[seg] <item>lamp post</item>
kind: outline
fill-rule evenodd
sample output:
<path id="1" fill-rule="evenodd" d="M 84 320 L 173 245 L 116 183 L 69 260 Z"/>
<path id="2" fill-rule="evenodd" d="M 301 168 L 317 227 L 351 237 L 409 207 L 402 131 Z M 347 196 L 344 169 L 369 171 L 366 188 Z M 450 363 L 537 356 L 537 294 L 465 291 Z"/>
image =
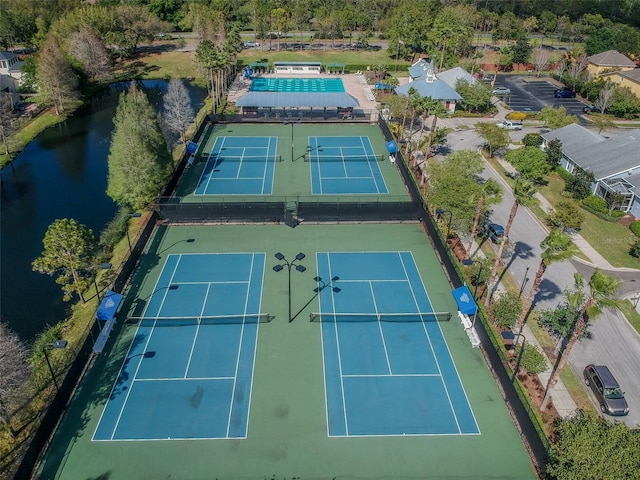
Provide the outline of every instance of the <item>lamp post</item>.
<path id="1" fill-rule="evenodd" d="M 293 163 L 294 157 L 294 124 L 298 123 L 297 124 L 301 123 L 302 118 L 300 118 L 294 119 L 285 119 L 283 123 L 285 125 L 291 125 L 291 160 Z"/>
<path id="2" fill-rule="evenodd" d="M 435 212 L 438 217 L 440 217 L 444 214 L 447 213 L 449 214 L 449 218 L 447 226 L 446 237 L 448 240 L 449 236 L 451 227 L 452 219 L 452 212 L 448 210 L 441 208 L 437 208 L 436 207 Z"/>
<path id="3" fill-rule="evenodd" d="M 305 254 L 301 252 L 296 255 L 294 260 L 288 261 L 282 253 L 279 252 L 274 255 L 277 260 L 283 263 L 274 266 L 273 269 L 276 272 L 280 272 L 286 267 L 288 271 L 288 322 L 291 323 L 293 319 L 292 318 L 292 307 L 291 284 L 291 270 L 293 266 L 298 272 L 302 272 L 306 271 L 306 267 L 297 263 L 305 258 Z"/>
<path id="4" fill-rule="evenodd" d="M 132 253 L 132 247 L 129 234 L 128 222 L 129 218 L 138 218 L 142 217 L 140 212 L 136 212 L 129 214 L 127 217 L 127 221 L 125 227 L 129 250 L 130 254 Z"/>
<path id="5" fill-rule="evenodd" d="M 97 270 L 93 277 L 93 283 L 96 291 L 96 295 L 99 303 L 101 301 L 100 297 L 99 290 L 96 279 L 97 275 Z M 108 263 L 103 263 L 98 266 L 98 269 L 103 270 L 109 270 L 112 266 L 112 264 L 107 262 Z"/>
<path id="6" fill-rule="evenodd" d="M 516 363 L 511 381 L 513 382 L 515 379 L 517 375 L 522 357 L 525 347 L 526 342 L 526 338 L 522 333 L 518 333 L 515 337 L 514 342 L 514 348 L 517 346 L 518 338 L 522 336 L 523 340 L 522 346 L 517 358 Z"/>
<path id="7" fill-rule="evenodd" d="M 49 343 L 44 344 L 42 348 L 43 353 L 53 381 L 55 387 L 57 392 L 59 392 L 59 386 L 53 369 L 47 354 L 47 348 L 58 349 L 62 349 L 66 348 L 68 342 L 65 340 L 56 340 L 55 342 Z"/>
<path id="8" fill-rule="evenodd" d="M 530 265 L 527 265 L 521 286 L 519 292 L 519 298 L 520 298 L 523 292 L 525 286 L 528 280 L 528 272 L 530 268 Z"/>
<path id="9" fill-rule="evenodd" d="M 476 260 L 470 259 L 463 259 L 462 261 L 463 265 L 469 266 L 475 264 L 479 264 L 480 266 L 478 273 L 475 280 L 474 297 L 474 299 L 477 299 L 477 295 L 478 285 L 481 281 L 483 268 L 485 263 Z"/>

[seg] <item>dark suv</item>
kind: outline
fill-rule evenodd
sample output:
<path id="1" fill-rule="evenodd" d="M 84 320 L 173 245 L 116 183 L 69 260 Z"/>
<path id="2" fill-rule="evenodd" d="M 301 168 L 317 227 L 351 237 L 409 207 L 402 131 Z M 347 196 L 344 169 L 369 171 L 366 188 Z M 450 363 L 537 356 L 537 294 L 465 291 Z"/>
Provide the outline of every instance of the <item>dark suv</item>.
<path id="1" fill-rule="evenodd" d="M 501 225 L 489 222 L 485 222 L 484 230 L 486 237 L 490 239 L 494 243 L 498 243 L 504 235 L 504 229 Z"/>
<path id="2" fill-rule="evenodd" d="M 624 393 L 615 379 L 609 370 L 606 366 L 590 364 L 586 366 L 583 373 L 585 382 L 592 390 L 597 399 L 602 412 L 614 416 L 623 416 L 628 414 L 629 410 L 628 405 L 624 397 Z"/>
<path id="3" fill-rule="evenodd" d="M 577 93 L 567 87 L 563 87 L 555 90 L 554 94 L 555 98 L 575 98 Z"/>

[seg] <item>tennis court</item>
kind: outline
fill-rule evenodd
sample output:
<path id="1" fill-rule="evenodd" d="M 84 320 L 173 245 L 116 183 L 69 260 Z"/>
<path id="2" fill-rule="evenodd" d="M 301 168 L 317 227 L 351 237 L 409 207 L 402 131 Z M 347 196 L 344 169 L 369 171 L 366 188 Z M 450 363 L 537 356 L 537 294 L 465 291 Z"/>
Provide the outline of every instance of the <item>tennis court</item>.
<path id="1" fill-rule="evenodd" d="M 93 437 L 93 441 L 102 440 L 217 439 L 246 438 L 247 432 L 253 370 L 259 323 L 265 318 L 260 314 L 262 283 L 265 265 L 265 253 L 237 253 L 233 254 L 181 254 L 168 256 L 150 299 L 139 302 L 138 308 L 144 308 L 141 318 L 128 319 L 139 321 L 139 326 Z"/>
<path id="2" fill-rule="evenodd" d="M 336 279 L 320 292 L 320 312 L 311 319 L 321 321 L 328 427 L 328 436 L 451 435 L 480 433 L 438 321 L 450 319 L 448 312 L 435 313 L 411 252 L 392 252 L 317 253 L 318 277 Z"/>
<path id="3" fill-rule="evenodd" d="M 388 191 L 378 163 L 384 160 L 384 156 L 376 155 L 369 138 L 365 136 L 354 136 L 324 137 L 309 137 L 308 154 L 304 157 L 310 164 L 312 188 L 313 195 L 360 194 L 387 194 Z"/>
<path id="4" fill-rule="evenodd" d="M 206 148 L 202 154 L 207 157 L 207 162 L 195 189 L 194 195 L 268 195 L 272 193 L 275 173 L 275 163 L 282 158 L 276 155 L 278 137 L 231 137 L 221 136 L 216 138 L 212 148 Z"/>

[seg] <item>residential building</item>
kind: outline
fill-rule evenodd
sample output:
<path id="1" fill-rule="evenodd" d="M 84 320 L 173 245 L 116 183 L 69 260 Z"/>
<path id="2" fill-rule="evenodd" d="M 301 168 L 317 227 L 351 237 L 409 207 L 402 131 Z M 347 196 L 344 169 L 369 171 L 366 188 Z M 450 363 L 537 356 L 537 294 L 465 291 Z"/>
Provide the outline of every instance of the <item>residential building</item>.
<path id="1" fill-rule="evenodd" d="M 587 58 L 588 62 L 587 69 L 589 75 L 592 79 L 596 79 L 600 77 L 602 73 L 615 72 L 622 72 L 634 69 L 636 65 L 634 62 L 624 55 L 615 50 L 607 51 L 592 55 Z"/>

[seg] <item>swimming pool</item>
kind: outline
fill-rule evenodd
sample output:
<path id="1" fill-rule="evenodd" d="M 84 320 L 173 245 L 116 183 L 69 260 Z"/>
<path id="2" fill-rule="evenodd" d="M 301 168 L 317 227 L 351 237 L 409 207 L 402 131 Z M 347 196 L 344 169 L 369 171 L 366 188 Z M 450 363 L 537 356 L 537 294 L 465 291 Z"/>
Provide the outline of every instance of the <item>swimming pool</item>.
<path id="1" fill-rule="evenodd" d="M 287 93 L 296 92 L 309 93 L 328 92 L 332 93 L 341 92 L 346 92 L 342 80 L 338 78 L 256 78 L 252 80 L 250 91 L 261 92 L 283 92 Z"/>

